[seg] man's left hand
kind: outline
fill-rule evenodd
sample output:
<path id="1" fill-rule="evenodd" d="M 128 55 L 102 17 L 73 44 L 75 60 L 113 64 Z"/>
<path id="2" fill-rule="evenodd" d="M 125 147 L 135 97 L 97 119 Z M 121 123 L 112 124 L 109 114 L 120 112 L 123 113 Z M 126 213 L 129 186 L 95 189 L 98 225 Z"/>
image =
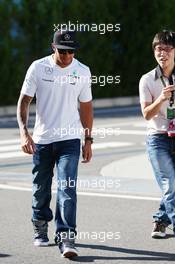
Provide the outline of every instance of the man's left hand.
<path id="1" fill-rule="evenodd" d="M 89 141 L 85 141 L 85 143 L 82 147 L 82 155 L 83 159 L 82 163 L 86 163 L 90 162 L 90 161 L 92 157 L 92 153 L 91 142 Z"/>

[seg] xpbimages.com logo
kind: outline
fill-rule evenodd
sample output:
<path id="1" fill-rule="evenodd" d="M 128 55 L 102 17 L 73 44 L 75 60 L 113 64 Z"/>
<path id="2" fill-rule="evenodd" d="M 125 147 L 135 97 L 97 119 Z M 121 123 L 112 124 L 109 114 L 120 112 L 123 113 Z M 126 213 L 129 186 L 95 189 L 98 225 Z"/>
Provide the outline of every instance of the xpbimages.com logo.
<path id="1" fill-rule="evenodd" d="M 71 188 L 74 189 L 76 188 L 80 190 L 92 190 L 92 189 L 100 191 L 111 190 L 118 190 L 121 186 L 120 179 L 113 178 L 107 179 L 109 178 L 101 178 L 103 177 L 97 178 L 83 179 L 79 179 L 75 180 L 68 177 L 68 179 L 66 180 L 59 179 L 56 183 L 57 187 L 59 190 L 63 190 L 67 188 Z"/>
<path id="2" fill-rule="evenodd" d="M 95 76 L 97 75 L 87 76 L 77 76 L 70 73 L 68 75 L 64 75 L 55 77 L 53 77 L 53 81 L 59 85 L 68 84 L 76 85 L 87 84 L 99 84 L 99 86 L 103 87 L 108 84 L 110 85 L 112 84 L 116 85 L 120 84 L 121 80 L 120 79 L 120 75 L 114 75 L 116 76 L 108 75 L 103 75 Z M 47 80 L 43 79 L 41 80 L 45 81 Z"/>
<path id="3" fill-rule="evenodd" d="M 76 235 L 75 234 L 74 232 L 70 231 L 66 232 L 61 232 L 61 233 L 58 238 L 58 241 L 62 242 L 64 240 L 69 240 L 77 238 L 75 239 L 80 240 L 95 240 L 101 243 L 103 243 L 107 241 L 108 240 L 119 240 L 121 237 L 121 233 L 118 231 L 100 231 L 98 232 L 94 231 L 88 232 L 90 231 L 78 231 Z"/>
<path id="4" fill-rule="evenodd" d="M 70 21 L 68 21 L 68 23 L 57 24 L 53 24 L 53 30 L 56 31 L 58 31 L 57 30 L 62 32 L 66 30 L 70 31 L 85 32 L 96 32 L 103 35 L 107 33 L 108 32 L 118 32 L 121 30 L 121 26 L 120 23 L 113 24 L 111 23 L 98 23 L 100 24 L 94 23 L 79 23 L 79 21 L 76 21 L 76 23 L 74 23 Z"/>
<path id="5" fill-rule="evenodd" d="M 93 128 L 92 131 L 88 131 L 90 130 L 87 128 L 77 127 L 79 128 L 71 127 L 69 124 L 68 127 L 63 127 L 53 128 L 50 132 L 50 137 L 53 138 L 56 136 L 63 138 L 66 136 L 74 136 L 72 137 L 79 136 L 84 136 L 86 131 L 90 134 L 90 132 L 93 137 L 95 136 L 102 139 L 107 137 L 110 136 L 119 136 L 120 134 L 120 128 L 106 127 L 108 128 L 103 127 L 99 128 Z"/>

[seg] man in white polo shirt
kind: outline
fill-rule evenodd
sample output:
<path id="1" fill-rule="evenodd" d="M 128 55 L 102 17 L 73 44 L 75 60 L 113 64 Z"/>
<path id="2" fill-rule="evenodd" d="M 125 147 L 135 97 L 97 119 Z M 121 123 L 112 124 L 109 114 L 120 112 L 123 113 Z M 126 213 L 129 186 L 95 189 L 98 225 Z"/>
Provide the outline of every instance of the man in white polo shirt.
<path id="1" fill-rule="evenodd" d="M 175 33 L 171 31 L 163 31 L 156 34 L 153 40 L 152 46 L 155 58 L 158 64 L 156 68 L 142 76 L 139 87 L 140 93 L 140 100 L 143 116 L 148 122 L 148 126 L 147 149 L 149 158 L 158 184 L 161 190 L 162 194 L 159 210 L 153 215 L 154 223 L 154 227 L 152 233 L 152 238 L 162 238 L 166 236 L 166 227 L 171 223 L 175 234 L 175 140 L 174 133 L 170 129 L 175 131 L 175 127 L 171 125 L 173 118 L 175 118 L 174 92 L 175 88 Z"/>
<path id="2" fill-rule="evenodd" d="M 72 257 L 77 255 L 77 251 L 74 244 L 74 239 L 76 235 L 76 193 L 77 171 L 80 153 L 80 140 L 83 126 L 85 137 L 82 152 L 84 163 L 89 162 L 92 156 L 91 145 L 93 141 L 91 134 L 93 118 L 92 107 L 91 80 L 91 74 L 89 68 L 74 58 L 74 54 L 79 45 L 76 41 L 74 31 L 57 31 L 54 35 L 52 46 L 54 53 L 48 56 L 33 62 L 27 72 L 21 91 L 18 103 L 17 115 L 20 131 L 22 150 L 26 153 L 33 155 L 33 174 L 32 219 L 34 230 L 34 246 L 47 246 L 49 241 L 47 233 L 48 231 L 48 222 L 52 220 L 53 216 L 50 206 L 51 196 L 51 188 L 54 166 L 56 166 L 57 172 L 57 193 L 55 219 L 56 229 L 56 236 L 55 241 L 58 242 L 62 256 L 67 257 Z M 36 94 L 36 120 L 32 137 L 29 133 L 27 126 L 28 113 L 29 105 Z M 80 108 L 78 112 L 78 105 Z"/>

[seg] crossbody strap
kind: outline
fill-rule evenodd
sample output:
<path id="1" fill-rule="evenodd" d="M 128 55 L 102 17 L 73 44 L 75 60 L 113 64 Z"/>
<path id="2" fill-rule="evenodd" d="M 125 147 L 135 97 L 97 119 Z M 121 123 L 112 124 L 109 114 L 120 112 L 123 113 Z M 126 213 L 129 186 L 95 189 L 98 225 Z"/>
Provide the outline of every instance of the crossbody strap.
<path id="1" fill-rule="evenodd" d="M 172 91 L 171 94 L 171 96 L 169 100 L 169 104 L 171 107 L 174 103 L 174 91 Z M 168 77 L 169 83 L 171 85 L 173 85 L 173 81 L 172 74 L 169 79 Z M 166 86 L 166 84 L 163 78 L 163 76 L 160 77 L 162 83 L 165 88 Z"/>

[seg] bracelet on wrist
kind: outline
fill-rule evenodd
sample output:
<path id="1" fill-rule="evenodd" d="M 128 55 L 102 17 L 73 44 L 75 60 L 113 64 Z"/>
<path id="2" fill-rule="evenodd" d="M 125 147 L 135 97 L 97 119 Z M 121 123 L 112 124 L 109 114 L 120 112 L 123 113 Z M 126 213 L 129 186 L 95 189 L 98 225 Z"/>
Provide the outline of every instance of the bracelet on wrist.
<path id="1" fill-rule="evenodd" d="M 90 141 L 92 145 L 93 141 L 93 138 L 89 136 L 88 136 L 86 137 L 85 138 L 85 142 L 88 141 Z"/>

